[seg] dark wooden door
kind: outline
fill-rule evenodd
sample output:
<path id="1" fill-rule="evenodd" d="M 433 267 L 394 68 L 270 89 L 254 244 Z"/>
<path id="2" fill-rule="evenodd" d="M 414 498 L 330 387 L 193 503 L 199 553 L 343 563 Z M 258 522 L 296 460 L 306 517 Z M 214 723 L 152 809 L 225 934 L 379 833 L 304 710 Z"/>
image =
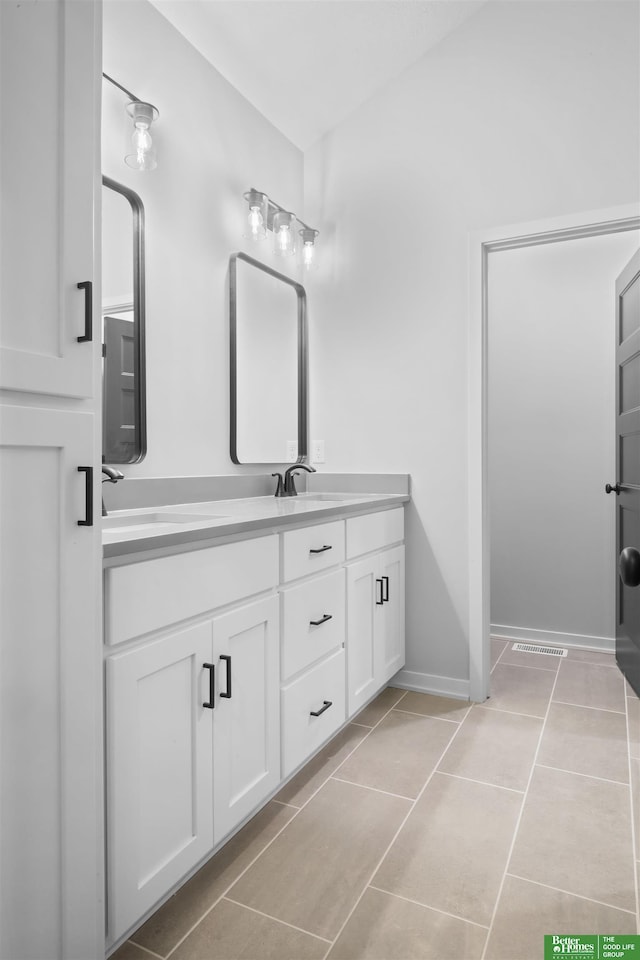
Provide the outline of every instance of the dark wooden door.
<path id="1" fill-rule="evenodd" d="M 640 249 L 622 272 L 616 283 L 616 406 L 617 484 L 613 489 L 607 484 L 607 492 L 616 492 L 618 574 L 616 598 L 616 658 L 620 668 L 635 691 L 640 695 Z"/>

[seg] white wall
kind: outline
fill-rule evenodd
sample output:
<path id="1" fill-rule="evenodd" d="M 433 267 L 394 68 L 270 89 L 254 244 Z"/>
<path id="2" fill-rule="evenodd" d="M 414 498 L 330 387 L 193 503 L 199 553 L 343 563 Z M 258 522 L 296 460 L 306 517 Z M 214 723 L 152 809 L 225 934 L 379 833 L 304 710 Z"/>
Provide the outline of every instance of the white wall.
<path id="1" fill-rule="evenodd" d="M 489 355 L 489 478 L 491 545 L 491 620 L 497 633 L 519 636 L 531 630 L 574 635 L 572 642 L 612 642 L 615 635 L 615 498 L 604 495 L 605 482 L 615 482 L 615 280 L 640 243 L 637 232 L 490 253 L 488 331 Z"/>
<path id="2" fill-rule="evenodd" d="M 287 274 L 288 263 L 274 258 L 266 241 L 257 247 L 242 238 L 246 205 L 241 194 L 252 186 L 264 191 L 285 207 L 301 212 L 303 185 L 303 155 L 216 71 L 146 0 L 112 0 L 104 5 L 104 71 L 141 99 L 147 99 L 158 107 L 161 116 L 152 129 L 158 152 L 158 169 L 143 173 L 129 169 L 123 162 L 125 139 L 133 129 L 125 113 L 126 96 L 105 81 L 103 85 L 103 173 L 137 190 L 144 204 L 146 217 L 147 369 L 148 451 L 141 465 L 125 467 L 126 476 L 176 476 L 264 472 L 264 468 L 235 467 L 229 458 L 228 258 L 241 249 Z"/>
<path id="3" fill-rule="evenodd" d="M 408 668 L 424 674 L 468 678 L 468 632 L 466 407 L 468 231 L 630 202 L 638 198 L 638 4 L 611 2 L 489 2 L 455 32 L 311 149 L 305 156 L 306 215 L 323 231 L 323 263 L 308 287 L 313 306 L 311 335 L 311 435 L 326 440 L 327 470 L 410 471 L 414 487 L 407 534 Z"/>

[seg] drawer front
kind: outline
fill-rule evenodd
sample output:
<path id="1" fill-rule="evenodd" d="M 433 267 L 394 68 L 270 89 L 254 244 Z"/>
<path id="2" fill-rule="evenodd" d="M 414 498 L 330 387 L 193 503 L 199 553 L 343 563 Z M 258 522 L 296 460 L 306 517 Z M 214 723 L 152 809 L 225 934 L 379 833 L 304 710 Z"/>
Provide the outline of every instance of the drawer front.
<path id="1" fill-rule="evenodd" d="M 122 642 L 275 587 L 278 582 L 278 536 L 271 536 L 233 543 L 108 569 L 105 573 L 105 639 L 110 645 Z"/>
<path id="2" fill-rule="evenodd" d="M 282 690 L 282 777 L 287 776 L 330 737 L 345 722 L 345 661 L 344 650 L 340 649 L 327 660 L 317 666 Z M 319 716 L 311 716 L 312 712 L 322 711 Z M 326 707 L 327 702 L 331 703 L 331 707 Z"/>
<path id="3" fill-rule="evenodd" d="M 286 680 L 343 644 L 345 637 L 345 570 L 339 570 L 333 573 L 315 578 L 298 586 L 286 588 L 282 593 L 283 617 L 282 679 Z"/>
<path id="4" fill-rule="evenodd" d="M 404 539 L 404 507 L 346 519 L 346 554 L 348 559 L 383 548 L 389 545 L 400 542 Z"/>
<path id="5" fill-rule="evenodd" d="M 283 536 L 283 580 L 288 581 L 312 574 L 342 562 L 345 557 L 345 538 L 344 521 L 341 520 L 286 532 Z"/>

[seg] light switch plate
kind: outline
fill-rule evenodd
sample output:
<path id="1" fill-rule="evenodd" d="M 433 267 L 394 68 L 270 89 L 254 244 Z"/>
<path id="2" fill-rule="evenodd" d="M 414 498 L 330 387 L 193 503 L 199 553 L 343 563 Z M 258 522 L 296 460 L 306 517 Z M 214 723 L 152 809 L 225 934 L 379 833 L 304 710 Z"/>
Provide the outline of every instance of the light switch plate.
<path id="1" fill-rule="evenodd" d="M 320 441 L 316 441 L 312 442 L 311 457 L 313 463 L 325 463 L 325 444 L 324 439 Z"/>

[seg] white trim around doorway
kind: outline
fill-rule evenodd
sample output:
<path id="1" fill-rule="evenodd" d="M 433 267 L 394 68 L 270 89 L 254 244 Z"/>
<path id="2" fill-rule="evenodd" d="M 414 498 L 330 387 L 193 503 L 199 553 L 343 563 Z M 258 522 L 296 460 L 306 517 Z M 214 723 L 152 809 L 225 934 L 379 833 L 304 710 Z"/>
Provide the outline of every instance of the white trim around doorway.
<path id="1" fill-rule="evenodd" d="M 488 257 L 490 252 L 640 229 L 640 204 L 632 203 L 610 208 L 573 214 L 563 217 L 510 225 L 469 234 L 468 376 L 468 474 L 469 600 L 469 696 L 472 701 L 483 702 L 489 693 L 490 655 L 490 628 L 489 533 L 487 431 L 487 395 Z"/>

